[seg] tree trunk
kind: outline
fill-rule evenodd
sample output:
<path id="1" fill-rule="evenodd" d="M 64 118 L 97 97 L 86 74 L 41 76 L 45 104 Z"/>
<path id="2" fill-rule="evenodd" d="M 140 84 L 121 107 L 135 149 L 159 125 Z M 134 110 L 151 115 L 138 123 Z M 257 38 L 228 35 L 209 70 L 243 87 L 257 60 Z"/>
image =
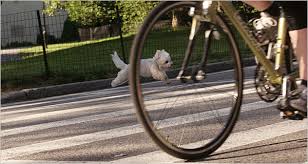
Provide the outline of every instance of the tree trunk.
<path id="1" fill-rule="evenodd" d="M 90 40 L 93 40 L 93 29 L 94 28 L 90 27 Z"/>

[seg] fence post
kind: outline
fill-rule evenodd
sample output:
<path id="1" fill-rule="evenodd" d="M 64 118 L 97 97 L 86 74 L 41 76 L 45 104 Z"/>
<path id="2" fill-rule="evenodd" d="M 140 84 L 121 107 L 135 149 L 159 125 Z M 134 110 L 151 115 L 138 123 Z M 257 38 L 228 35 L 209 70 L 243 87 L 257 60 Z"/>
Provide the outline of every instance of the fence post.
<path id="1" fill-rule="evenodd" d="M 123 57 L 124 62 L 127 63 L 126 55 L 125 54 L 124 45 L 122 33 L 122 23 L 119 12 L 118 6 L 116 6 L 116 10 L 118 23 L 119 29 L 120 38 L 122 51 Z"/>
<path id="2" fill-rule="evenodd" d="M 43 56 L 45 68 L 46 77 L 49 77 L 50 71 L 49 73 L 49 68 L 47 58 L 46 49 L 45 45 L 46 47 L 45 35 L 43 34 L 43 30 L 41 21 L 40 12 L 41 11 L 37 10 L 37 14 L 39 29 L 42 40 L 41 41 L 42 46 L 43 50 Z"/>
<path id="3" fill-rule="evenodd" d="M 45 45 L 47 49 L 48 47 L 48 32 L 46 26 L 46 15 L 43 11 L 43 15 L 44 29 L 43 31 L 45 39 Z M 43 2 L 43 10 L 47 9 L 46 8 L 46 5 L 44 1 Z"/>

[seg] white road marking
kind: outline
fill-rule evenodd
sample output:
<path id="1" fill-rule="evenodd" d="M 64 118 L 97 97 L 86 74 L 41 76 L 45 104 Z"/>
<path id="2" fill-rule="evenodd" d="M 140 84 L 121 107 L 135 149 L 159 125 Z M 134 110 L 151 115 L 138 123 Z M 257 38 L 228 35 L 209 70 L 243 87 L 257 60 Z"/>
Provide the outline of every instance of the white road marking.
<path id="1" fill-rule="evenodd" d="M 63 115 L 71 113 L 78 112 L 87 111 L 97 109 L 102 109 L 107 105 L 103 104 L 98 105 L 90 106 L 75 108 L 70 109 L 55 111 L 47 112 L 36 114 L 29 115 L 23 116 L 19 116 L 6 119 L 3 115 L 4 118 L 1 121 L 2 124 L 7 123 L 18 121 L 21 121 L 35 119 L 39 118 L 48 117 L 59 115 Z"/>
<path id="2" fill-rule="evenodd" d="M 44 142 L 28 145 L 1 150 L 1 155 L 2 159 L 10 159 L 15 157 L 37 153 L 41 152 L 65 148 L 94 142 L 99 141 L 107 140 L 108 139 L 131 135 L 138 133 L 143 132 L 143 127 L 137 123 L 137 125 L 129 126 L 98 132 L 70 137 L 65 138 L 51 141 Z M 207 112 L 204 112 L 195 114 L 176 117 L 164 120 L 161 124 L 161 127 L 175 126 L 187 123 L 195 122 L 197 120 L 199 121 L 209 119 L 209 117 L 214 117 L 211 110 Z M 268 107 L 272 107 L 274 104 L 265 103 L 261 101 L 252 103 L 242 105 L 242 112 L 246 112 L 254 110 L 260 110 Z M 223 108 L 215 111 L 221 113 L 220 116 L 224 116 L 227 112 L 225 111 L 230 109 L 228 108 Z M 173 122 L 173 124 L 170 124 L 171 119 Z"/>
<path id="3" fill-rule="evenodd" d="M 231 134 L 229 137 L 219 149 L 214 152 L 214 154 L 223 151 L 262 141 L 289 134 L 305 130 L 307 130 L 307 120 L 301 121 L 292 121 L 288 120 L 290 121 L 285 121 L 252 129 Z M 143 163 L 152 164 L 162 164 L 167 163 L 187 164 L 191 163 L 194 164 L 205 163 L 203 162 L 187 162 L 183 160 L 173 157 L 164 152 L 160 151 L 156 151 L 147 153 L 135 156 L 124 158 L 117 160 L 109 162 L 99 161 L 51 161 L 29 160 L 2 160 L 1 163 L 4 164 L 21 164 L 19 163 L 26 164 L 145 164 Z"/>
<path id="4" fill-rule="evenodd" d="M 0 164 L 109 164 L 112 162 L 107 162 L 99 161 L 101 162 L 95 161 L 52 161 L 36 160 L 5 160 L 0 162 L 2 163 Z M 129 164 L 124 162 L 122 163 L 117 163 L 120 164 Z"/>
<path id="5" fill-rule="evenodd" d="M 25 112 L 42 111 L 40 110 L 51 109 L 57 107 L 66 107 L 69 105 L 73 105 L 78 104 L 87 103 L 95 101 L 101 101 L 108 100 L 121 97 L 128 97 L 131 95 L 129 94 L 122 94 L 119 96 L 103 96 L 106 95 L 105 91 L 101 93 L 100 94 L 100 98 L 93 98 L 89 97 L 88 99 L 84 100 L 83 100 L 73 101 L 75 99 L 79 99 L 81 97 L 73 98 L 68 98 L 64 100 L 68 101 L 72 101 L 74 102 L 67 102 L 54 105 L 48 105 L 41 107 L 33 107 L 29 109 L 22 109 L 14 111 L 10 111 L 7 109 L 12 109 L 22 107 L 30 107 L 33 105 L 37 105 L 37 103 L 31 104 L 32 103 L 27 104 L 10 106 L 5 107 L 1 107 L 1 113 L 9 114 L 13 114 Z M 217 84 L 215 85 L 221 84 L 218 86 L 206 87 L 210 89 L 214 88 L 221 89 L 219 88 L 229 87 L 233 85 L 231 84 L 224 84 L 230 81 L 219 81 L 215 82 L 210 82 L 206 84 Z M 171 88 L 176 87 L 178 88 L 179 86 L 164 86 L 160 87 L 155 87 L 156 91 L 158 89 L 163 90 L 167 90 Z M 201 83 L 197 83 L 195 84 L 191 84 L 184 86 L 187 87 L 193 86 L 204 85 Z M 254 81 L 250 80 L 243 83 L 247 85 L 252 84 L 253 82 Z M 54 101 L 50 101 L 47 103 L 54 103 L 54 104 L 59 101 L 64 101 L 62 100 L 58 100 Z M 114 89 L 113 91 L 114 93 L 118 93 L 118 91 Z M 144 93 L 150 93 L 154 91 L 152 91 L 147 91 Z"/>
<path id="6" fill-rule="evenodd" d="M 1 121 L 2 124 L 17 121 L 27 120 L 45 117 L 49 117 L 59 115 L 67 114 L 77 112 L 85 111 L 95 109 L 102 109 L 115 106 L 117 105 L 113 103 L 109 105 L 105 103 L 104 104 L 82 107 L 70 109 L 66 109 L 57 111 L 46 112 L 42 113 L 28 115 L 24 116 L 19 116 L 5 119 L 5 114 L 20 113 L 18 112 L 33 111 L 40 110 L 49 109 L 55 107 L 57 107 L 57 105 L 52 105 L 45 107 L 40 107 L 33 109 L 22 110 L 18 111 L 8 112 L 1 112 L 3 118 Z M 219 85 L 221 86 L 202 88 L 185 90 L 185 94 L 189 94 L 197 92 L 205 91 L 215 89 L 220 89 L 231 86 L 229 85 L 231 84 L 228 84 L 224 85 Z M 209 95 L 197 98 L 193 97 L 191 98 L 195 101 L 209 97 L 212 99 L 218 99 L 227 97 L 228 95 L 233 93 L 233 91 L 225 92 L 221 94 Z M 179 95 L 184 93 L 183 91 L 175 91 L 173 92 L 167 92 L 163 94 L 162 94 L 157 95 L 160 97 L 163 95 L 167 96 L 167 95 L 171 96 L 172 95 L 177 95 L 177 97 L 182 97 Z M 248 94 L 256 92 L 254 88 L 250 89 L 245 89 L 243 92 L 244 94 Z M 100 98 L 98 99 L 110 99 L 114 97 L 121 97 L 121 95 L 117 96 L 115 96 Z M 159 99 L 160 100 L 151 100 L 151 103 L 155 103 L 158 101 L 164 102 Z M 150 91 L 145 93 L 146 94 L 150 93 L 154 93 L 157 91 Z M 190 101 L 188 99 L 184 101 Z M 163 104 L 159 106 L 164 106 L 164 104 Z M 87 100 L 90 101 L 94 101 L 92 100 Z"/>
<path id="7" fill-rule="evenodd" d="M 305 130 L 307 130 L 307 119 L 301 121 L 290 121 L 292 120 L 277 123 L 245 131 L 243 131 L 231 134 L 224 144 L 215 152 L 217 152 L 246 145 L 266 140 L 284 135 L 293 133 Z M 116 163 L 120 163 L 124 162 L 131 163 L 137 163 L 150 161 L 152 163 L 163 163 L 167 161 L 170 163 L 177 163 L 182 160 L 171 156 L 164 152 L 160 151 L 151 152 L 139 155 L 126 158 L 124 158 L 112 162 Z M 199 143 L 193 143 L 196 144 L 201 144 Z"/>
<path id="8" fill-rule="evenodd" d="M 125 110 L 114 112 L 100 114 L 91 116 L 87 116 L 76 118 L 59 121 L 34 125 L 27 126 L 18 128 L 14 128 L 6 130 L 2 130 L 1 132 L 1 136 L 4 137 L 5 136 L 18 134 L 36 131 L 43 130 L 50 128 L 54 128 L 59 127 L 87 122 L 91 121 L 107 119 L 107 118 L 111 118 L 118 117 L 126 115 L 131 114 L 133 113 L 132 109 L 130 110 Z"/>
<path id="9" fill-rule="evenodd" d="M 8 108 L 6 107 L 2 107 L 1 112 L 1 113 L 14 114 L 22 112 L 39 111 L 47 109 L 51 109 L 57 107 L 66 107 L 68 105 L 76 105 L 84 103 L 89 103 L 95 101 L 101 101 L 113 99 L 118 98 L 128 97 L 131 95 L 129 94 L 120 94 L 122 95 L 111 96 L 96 98 L 83 100 L 77 101 L 72 102 L 62 103 L 58 105 L 49 105 L 41 107 L 35 107 L 28 109 L 19 110 L 15 111 L 2 111 L 7 109 L 14 108 L 12 107 Z"/>
<path id="10" fill-rule="evenodd" d="M 120 107 L 126 106 L 130 109 L 113 112 L 110 112 L 91 116 L 87 116 L 70 119 L 66 120 L 58 121 L 47 123 L 16 128 L 6 130 L 2 130 L 1 135 L 2 137 L 5 136 L 23 133 L 57 127 L 75 124 L 102 119 L 118 117 L 125 115 L 132 114 L 135 112 L 134 109 L 130 108 L 133 105 L 130 103 L 123 105 Z M 86 107 L 77 108 L 66 110 L 47 112 L 38 114 L 34 114 L 27 116 L 22 116 L 16 117 L 9 119 L 5 119 L 0 123 L 11 123 L 9 122 L 28 120 L 37 118 L 54 116 L 57 115 L 61 115 L 81 111 L 90 110 L 98 108 L 106 108 L 109 106 L 106 104 L 100 104 L 102 105 L 97 105 Z M 206 96 L 195 98 L 194 96 L 190 99 L 186 96 L 184 100 L 179 104 L 174 104 L 172 107 L 181 106 L 183 102 L 189 101 L 191 103 L 192 99 L 195 103 L 196 101 L 205 99 L 209 97 L 213 100 L 225 98 L 229 92 L 225 92 L 224 94 L 218 94 L 211 96 Z M 166 104 L 161 103 L 165 100 L 171 101 L 167 99 L 159 99 L 157 100 L 151 100 L 147 102 L 149 107 L 151 106 L 151 110 L 158 110 L 166 106 Z M 248 94 L 255 93 L 255 89 L 246 89 L 243 94 Z M 116 105 L 112 105 L 113 108 Z M 154 105 L 149 105 L 153 103 Z"/>

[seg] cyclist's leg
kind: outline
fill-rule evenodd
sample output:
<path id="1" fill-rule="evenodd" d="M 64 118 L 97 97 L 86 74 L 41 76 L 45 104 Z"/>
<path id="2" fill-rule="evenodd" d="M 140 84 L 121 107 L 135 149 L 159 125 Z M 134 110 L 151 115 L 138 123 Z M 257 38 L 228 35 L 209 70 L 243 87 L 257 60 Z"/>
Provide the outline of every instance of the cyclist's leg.
<path id="1" fill-rule="evenodd" d="M 294 52 L 295 55 L 299 64 L 299 76 L 303 83 L 299 86 L 300 92 L 299 96 L 296 96 L 294 100 L 290 100 L 290 106 L 300 111 L 307 112 L 307 15 L 302 13 L 307 13 L 307 2 L 303 1 L 304 2 L 298 1 L 296 2 L 283 2 L 282 4 L 284 8 L 284 10 L 286 14 L 289 26 L 289 33 Z"/>
<path id="2" fill-rule="evenodd" d="M 307 46 L 306 48 L 307 42 L 307 28 L 303 28 L 305 29 L 293 30 L 289 32 L 289 33 L 294 51 L 295 54 L 297 58 L 297 60 L 299 64 L 299 76 L 302 81 L 300 88 L 299 86 L 300 91 L 297 92 L 301 94 L 295 99 L 291 100 L 290 101 L 290 106 L 294 108 L 303 112 L 307 112 Z"/>
<path id="3" fill-rule="evenodd" d="M 265 12 L 270 14 L 272 16 L 278 17 L 280 14 L 280 10 L 278 4 L 273 1 L 242 1 L 245 3 L 253 7 L 259 11 L 261 12 Z"/>
<path id="4" fill-rule="evenodd" d="M 303 112 L 307 112 L 307 19 L 307 15 L 301 13 L 307 13 L 307 2 L 279 2 L 283 6 L 286 13 L 288 22 L 290 26 L 290 30 L 289 33 L 291 40 L 292 45 L 294 52 L 299 64 L 299 68 L 300 78 L 302 81 L 301 86 L 298 88 L 301 90 L 296 92 L 300 93 L 300 96 L 296 96 L 297 98 L 290 101 L 290 105 L 294 108 Z M 264 11 L 269 13 L 273 16 L 279 16 L 279 10 L 277 5 L 271 2 L 267 1 L 243 1 L 247 4 L 255 8 L 260 11 Z"/>
<path id="5" fill-rule="evenodd" d="M 289 26 L 289 33 L 294 52 L 296 56 L 299 63 L 300 78 L 303 80 L 307 80 L 307 60 L 306 62 L 307 56 L 307 2 L 304 2 L 298 1 L 296 2 L 281 2 L 282 7 L 283 6 Z"/>
<path id="6" fill-rule="evenodd" d="M 242 1 L 245 3 L 253 7 L 259 11 L 263 11 L 269 8 L 272 4 L 272 2 L 270 1 Z"/>
<path id="7" fill-rule="evenodd" d="M 303 28 L 305 29 L 302 29 L 290 31 L 289 32 L 290 37 L 294 51 L 295 54 L 299 63 L 299 65 L 300 79 L 307 80 L 307 42 L 307 28 Z"/>

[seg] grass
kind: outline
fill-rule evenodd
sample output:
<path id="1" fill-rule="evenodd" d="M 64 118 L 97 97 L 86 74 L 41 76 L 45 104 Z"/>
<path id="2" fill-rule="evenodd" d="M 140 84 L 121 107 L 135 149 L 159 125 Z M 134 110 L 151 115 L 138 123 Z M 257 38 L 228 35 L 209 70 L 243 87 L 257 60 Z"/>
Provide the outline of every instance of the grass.
<path id="1" fill-rule="evenodd" d="M 68 43 L 48 45 L 47 54 L 49 69 L 51 74 L 49 78 L 45 78 L 45 69 L 43 59 L 43 51 L 41 46 L 23 49 L 21 50 L 22 60 L 2 63 L 1 71 L 2 77 L 2 89 L 13 88 L 11 87 L 21 84 L 25 86 L 38 86 L 54 84 L 60 84 L 64 83 L 100 79 L 115 77 L 117 70 L 110 59 L 110 54 L 115 50 L 121 55 L 121 47 L 119 37 L 91 41 Z M 180 67 L 185 52 L 189 34 L 189 30 L 181 30 L 172 32 L 167 30 L 165 31 L 152 31 L 145 44 L 143 58 L 148 58 L 153 56 L 157 49 L 164 49 L 170 53 L 174 63 L 173 69 Z M 213 41 L 211 48 L 211 54 L 209 57 L 209 62 L 214 62 L 228 60 L 228 49 L 226 46 L 226 41 L 223 36 L 219 41 Z M 203 35 L 199 35 L 197 39 L 198 40 L 194 50 L 193 57 L 190 63 L 196 63 L 202 56 L 203 44 L 202 46 Z M 125 53 L 128 57 L 130 47 L 133 39 L 133 35 L 124 35 Z M 245 46 L 240 49 L 247 49 Z M 242 42 L 240 45 L 244 45 Z"/>

